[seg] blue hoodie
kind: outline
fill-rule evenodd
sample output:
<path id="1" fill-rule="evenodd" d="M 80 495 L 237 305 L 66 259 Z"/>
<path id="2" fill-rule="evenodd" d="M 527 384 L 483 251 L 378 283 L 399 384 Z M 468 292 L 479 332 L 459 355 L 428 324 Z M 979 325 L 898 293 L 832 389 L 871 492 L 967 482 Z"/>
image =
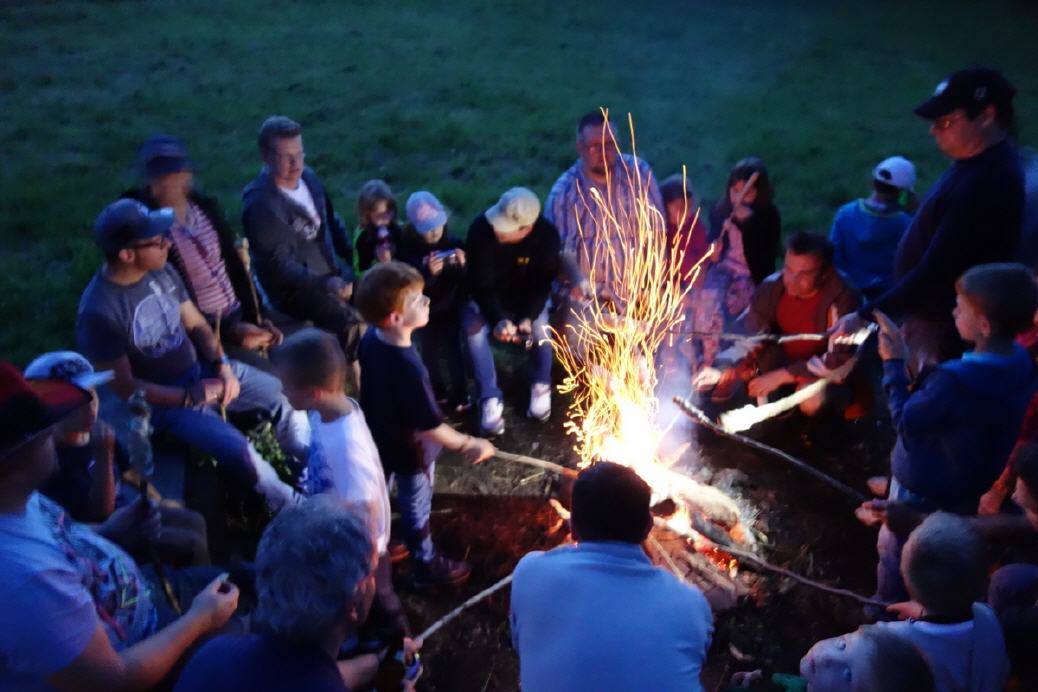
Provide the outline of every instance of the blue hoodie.
<path id="1" fill-rule="evenodd" d="M 885 361 L 883 383 L 898 437 L 892 456 L 892 475 L 903 487 L 925 499 L 929 505 L 921 509 L 975 513 L 980 496 L 989 490 L 1004 468 L 1019 432 L 1027 406 L 1038 386 L 1035 366 L 1026 350 L 1014 343 L 1013 352 L 1006 356 L 983 353 L 967 353 L 960 359 L 943 363 L 925 379 L 917 390 L 910 394 L 903 360 Z"/>

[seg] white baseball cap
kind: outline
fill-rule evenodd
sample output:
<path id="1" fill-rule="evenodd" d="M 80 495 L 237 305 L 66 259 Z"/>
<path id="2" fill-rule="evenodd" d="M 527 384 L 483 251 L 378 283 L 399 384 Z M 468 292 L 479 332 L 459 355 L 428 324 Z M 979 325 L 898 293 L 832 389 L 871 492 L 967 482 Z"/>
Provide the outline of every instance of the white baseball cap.
<path id="1" fill-rule="evenodd" d="M 916 181 L 916 173 L 914 165 L 908 160 L 900 156 L 892 156 L 879 163 L 873 170 L 873 179 L 879 182 L 896 187 L 903 190 L 912 190 Z"/>
<path id="2" fill-rule="evenodd" d="M 94 368 L 84 356 L 74 351 L 57 351 L 43 354 L 32 361 L 25 369 L 24 376 L 27 380 L 39 380 L 58 379 L 68 381 L 83 389 L 90 389 L 110 381 L 114 378 L 114 373 L 110 371 L 95 372 Z"/>
<path id="3" fill-rule="evenodd" d="M 523 227 L 532 225 L 540 215 L 541 205 L 537 195 L 525 187 L 515 187 L 505 192 L 496 204 L 486 211 L 485 215 L 495 232 L 504 235 L 513 233 Z"/>

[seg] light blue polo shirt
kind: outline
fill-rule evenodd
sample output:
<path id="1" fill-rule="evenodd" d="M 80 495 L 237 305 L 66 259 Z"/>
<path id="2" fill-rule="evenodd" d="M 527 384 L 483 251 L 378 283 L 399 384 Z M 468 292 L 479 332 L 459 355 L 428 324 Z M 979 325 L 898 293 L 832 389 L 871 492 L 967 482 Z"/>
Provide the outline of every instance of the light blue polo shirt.
<path id="1" fill-rule="evenodd" d="M 700 590 L 685 584 L 666 571 L 652 565 L 639 545 L 620 542 L 586 542 L 524 556 L 515 569 L 511 595 L 512 640 L 520 658 L 521 685 L 524 692 L 574 692 L 591 689 L 600 692 L 642 690 L 686 692 L 702 690 L 700 675 L 713 630 L 712 612 Z"/>

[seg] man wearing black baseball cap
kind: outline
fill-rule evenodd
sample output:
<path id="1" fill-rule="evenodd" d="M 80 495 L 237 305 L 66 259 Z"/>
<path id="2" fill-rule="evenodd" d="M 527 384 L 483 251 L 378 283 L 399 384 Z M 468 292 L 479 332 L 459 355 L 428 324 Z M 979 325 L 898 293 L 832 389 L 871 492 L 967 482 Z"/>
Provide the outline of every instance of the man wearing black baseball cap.
<path id="1" fill-rule="evenodd" d="M 961 355 L 964 346 L 955 331 L 952 315 L 957 277 L 977 264 L 1013 261 L 1019 249 L 1024 205 L 1024 179 L 1017 150 L 1007 137 L 1014 119 L 1013 98 L 1016 90 L 999 71 L 988 67 L 972 67 L 952 73 L 938 85 L 932 97 L 918 105 L 913 112 L 930 122 L 930 132 L 940 150 L 954 162 L 928 191 L 898 247 L 894 269 L 895 286 L 839 322 L 838 331 L 854 331 L 878 309 L 900 319 L 912 358 L 909 366 L 914 372 Z"/>
<path id="2" fill-rule="evenodd" d="M 276 377 L 226 357 L 210 325 L 191 299 L 175 269 L 167 264 L 168 232 L 174 217 L 169 209 L 152 211 L 136 200 L 120 199 L 104 209 L 95 222 L 95 240 L 104 253 L 105 262 L 82 294 L 76 321 L 76 335 L 79 349 L 97 369 L 113 371 L 112 390 L 123 399 L 142 389 L 152 408 L 152 422 L 157 432 L 164 432 L 216 458 L 219 467 L 237 486 L 260 492 L 274 511 L 297 497 L 293 489 L 284 482 L 241 433 L 220 416 L 218 408 L 233 412 L 259 412 L 271 420 L 277 439 L 286 453 L 301 459 L 309 440 L 309 427 L 305 415 L 291 408 Z"/>
<path id="3" fill-rule="evenodd" d="M 185 615 L 178 617 L 161 606 L 154 589 L 130 556 L 90 527 L 70 520 L 62 507 L 37 492 L 57 466 L 52 434 L 79 409 L 88 405 L 92 395 L 64 379 L 27 381 L 12 364 L 0 362 L 0 521 L 0 591 L 4 599 L 0 614 L 0 689 L 149 689 L 159 682 L 198 638 L 222 626 L 237 608 L 238 590 L 222 575 L 198 591 L 183 581 L 184 591 L 198 592 Z"/>

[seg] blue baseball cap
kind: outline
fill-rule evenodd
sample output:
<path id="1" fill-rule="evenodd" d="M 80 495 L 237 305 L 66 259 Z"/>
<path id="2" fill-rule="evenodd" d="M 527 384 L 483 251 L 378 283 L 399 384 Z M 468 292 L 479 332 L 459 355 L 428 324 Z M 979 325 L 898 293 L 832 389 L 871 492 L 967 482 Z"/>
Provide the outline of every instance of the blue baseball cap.
<path id="1" fill-rule="evenodd" d="M 137 242 L 167 233 L 175 219 L 173 209 L 165 208 L 152 211 L 136 200 L 124 198 L 108 205 L 98 216 L 94 225 L 95 241 L 107 257 Z"/>
<path id="2" fill-rule="evenodd" d="M 171 135 L 159 134 L 151 137 L 142 145 L 139 155 L 141 169 L 146 177 L 153 178 L 192 169 L 186 147 L 180 139 Z"/>

